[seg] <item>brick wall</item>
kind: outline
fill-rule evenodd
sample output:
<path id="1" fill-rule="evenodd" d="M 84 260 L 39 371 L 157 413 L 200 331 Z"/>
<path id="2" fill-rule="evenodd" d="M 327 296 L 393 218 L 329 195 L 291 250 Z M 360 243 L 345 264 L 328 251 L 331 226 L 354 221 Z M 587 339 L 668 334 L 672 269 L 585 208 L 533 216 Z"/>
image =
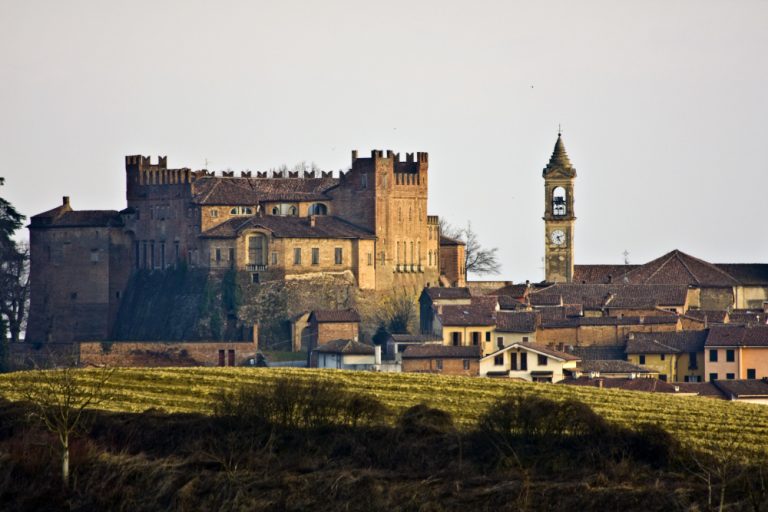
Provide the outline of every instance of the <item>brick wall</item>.
<path id="1" fill-rule="evenodd" d="M 220 366 L 221 350 L 224 357 L 224 366 L 239 366 L 245 364 L 248 358 L 253 356 L 256 351 L 256 345 L 252 342 L 103 342 L 80 342 L 79 347 L 81 365 L 86 366 L 93 365 L 158 367 L 165 366 Z M 230 357 L 234 357 L 234 364 L 232 364 Z"/>
<path id="2" fill-rule="evenodd" d="M 479 359 L 468 359 L 469 363 L 469 370 L 465 369 L 464 364 L 465 359 L 443 358 L 439 358 L 442 363 L 442 369 L 438 369 L 438 359 L 423 359 L 403 358 L 402 363 L 402 372 L 427 373 L 431 373 L 447 375 L 472 376 L 479 375 Z"/>

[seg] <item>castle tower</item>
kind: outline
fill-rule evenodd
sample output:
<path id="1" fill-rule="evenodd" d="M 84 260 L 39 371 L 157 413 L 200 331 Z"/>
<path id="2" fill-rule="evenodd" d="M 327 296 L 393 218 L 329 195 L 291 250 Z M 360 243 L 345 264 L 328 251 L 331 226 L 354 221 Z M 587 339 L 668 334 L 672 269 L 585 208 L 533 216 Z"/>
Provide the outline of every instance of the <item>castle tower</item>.
<path id="1" fill-rule="evenodd" d="M 551 282 L 571 282 L 573 277 L 574 263 L 574 227 L 576 218 L 574 211 L 574 181 L 576 177 L 576 171 L 569 160 L 560 132 L 558 136 L 551 159 L 543 171 L 545 190 L 545 211 L 543 219 L 545 223 L 545 280 Z"/>

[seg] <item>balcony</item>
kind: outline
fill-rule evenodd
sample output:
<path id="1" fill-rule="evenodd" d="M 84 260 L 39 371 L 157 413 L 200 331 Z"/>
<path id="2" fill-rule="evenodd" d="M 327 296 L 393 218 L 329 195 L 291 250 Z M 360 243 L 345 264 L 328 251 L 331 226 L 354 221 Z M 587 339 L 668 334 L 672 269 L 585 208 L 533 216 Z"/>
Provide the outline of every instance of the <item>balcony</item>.
<path id="1" fill-rule="evenodd" d="M 255 264 L 246 264 L 246 271 L 253 272 L 267 271 L 267 265 Z"/>

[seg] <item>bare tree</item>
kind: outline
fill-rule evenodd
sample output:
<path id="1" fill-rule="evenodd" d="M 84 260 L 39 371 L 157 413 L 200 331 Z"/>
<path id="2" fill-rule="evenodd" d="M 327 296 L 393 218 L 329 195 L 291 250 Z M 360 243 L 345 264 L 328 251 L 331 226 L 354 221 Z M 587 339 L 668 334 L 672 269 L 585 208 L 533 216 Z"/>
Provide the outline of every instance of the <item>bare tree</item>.
<path id="1" fill-rule="evenodd" d="M 446 221 L 442 218 L 439 218 L 439 226 L 441 235 L 461 241 L 465 243 L 465 266 L 466 272 L 478 275 L 500 274 L 501 265 L 498 259 L 498 248 L 486 248 L 481 245 L 476 232 L 472 229 L 471 222 L 467 222 L 467 227 L 463 229 L 453 227 Z"/>
<path id="2" fill-rule="evenodd" d="M 0 263 L 0 290 L 3 290 L 0 299 L 0 314 L 7 323 L 11 342 L 18 342 L 25 323 L 29 297 L 29 246 L 25 243 L 18 243 L 14 252 L 10 252 Z"/>
<path id="3" fill-rule="evenodd" d="M 57 436 L 61 453 L 62 482 L 65 487 L 69 487 L 70 473 L 70 443 L 72 438 L 84 425 L 88 409 L 96 406 L 108 398 L 105 386 L 115 370 L 107 367 L 85 370 L 70 366 L 62 366 L 51 370 L 37 369 L 16 374 L 13 380 L 15 390 L 31 407 L 31 417 Z"/>
<path id="4" fill-rule="evenodd" d="M 379 324 L 385 326 L 386 330 L 390 333 L 400 334 L 409 333 L 416 321 L 417 316 L 416 303 L 414 296 L 405 289 L 401 289 L 385 296 L 379 306 L 377 314 L 377 320 Z"/>

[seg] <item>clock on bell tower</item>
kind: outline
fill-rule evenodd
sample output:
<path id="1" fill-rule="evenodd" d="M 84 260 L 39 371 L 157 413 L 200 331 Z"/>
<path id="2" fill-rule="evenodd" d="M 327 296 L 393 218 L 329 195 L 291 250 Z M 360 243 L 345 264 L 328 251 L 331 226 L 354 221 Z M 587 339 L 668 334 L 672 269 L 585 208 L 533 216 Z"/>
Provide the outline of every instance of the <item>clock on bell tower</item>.
<path id="1" fill-rule="evenodd" d="M 553 153 L 548 164 L 543 171 L 543 177 L 545 181 L 545 211 L 543 219 L 545 223 L 545 280 L 549 282 L 571 282 L 573 277 L 574 263 L 574 226 L 576 218 L 574 212 L 574 198 L 573 194 L 576 171 L 568 158 L 560 131 L 558 136 Z"/>

